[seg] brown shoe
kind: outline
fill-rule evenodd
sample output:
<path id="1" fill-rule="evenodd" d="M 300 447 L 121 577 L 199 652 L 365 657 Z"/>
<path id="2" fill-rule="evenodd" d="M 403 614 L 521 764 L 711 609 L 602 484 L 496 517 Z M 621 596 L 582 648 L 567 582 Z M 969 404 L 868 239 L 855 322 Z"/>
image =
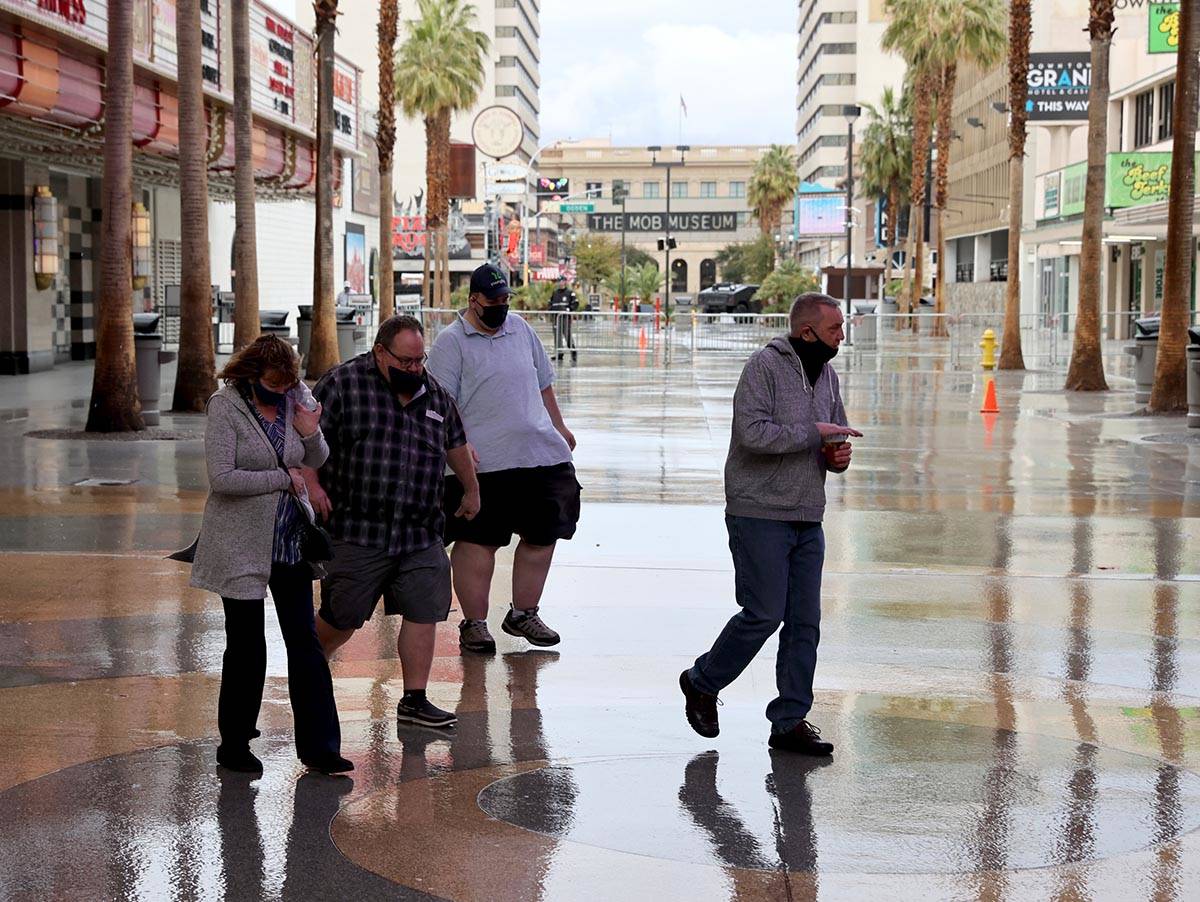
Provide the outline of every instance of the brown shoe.
<path id="1" fill-rule="evenodd" d="M 679 685 L 685 697 L 685 710 L 688 722 L 695 732 L 706 738 L 715 738 L 719 733 L 719 728 L 717 708 L 719 701 L 717 696 L 700 691 L 693 684 L 686 669 L 680 674 Z"/>

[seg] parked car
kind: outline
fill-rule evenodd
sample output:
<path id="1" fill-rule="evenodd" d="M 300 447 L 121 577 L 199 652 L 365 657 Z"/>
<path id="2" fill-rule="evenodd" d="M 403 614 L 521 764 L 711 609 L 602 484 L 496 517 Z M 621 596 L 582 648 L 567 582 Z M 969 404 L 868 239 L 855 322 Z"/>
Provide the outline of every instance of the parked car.
<path id="1" fill-rule="evenodd" d="M 759 285 L 732 283 L 718 283 L 699 293 L 696 305 L 701 313 L 761 313 L 762 303 L 755 298 Z"/>

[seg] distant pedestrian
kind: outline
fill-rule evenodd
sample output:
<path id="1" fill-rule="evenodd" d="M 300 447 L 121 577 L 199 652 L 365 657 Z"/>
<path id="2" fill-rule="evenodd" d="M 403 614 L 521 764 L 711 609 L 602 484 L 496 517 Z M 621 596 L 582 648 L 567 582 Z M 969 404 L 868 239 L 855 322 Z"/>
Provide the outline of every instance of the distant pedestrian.
<path id="1" fill-rule="evenodd" d="M 446 542 L 452 542 L 453 583 L 465 617 L 460 626 L 460 647 L 467 651 L 489 653 L 497 648 L 487 625 L 490 589 L 497 550 L 510 544 L 515 533 L 520 538 L 514 557 L 512 607 L 502 622 L 503 631 L 541 647 L 556 645 L 561 639 L 539 616 L 539 607 L 557 541 L 573 537 L 580 512 L 580 488 L 571 459 L 576 440 L 563 421 L 554 392 L 554 370 L 541 342 L 527 322 L 509 312 L 509 285 L 496 266 L 485 264 L 472 273 L 467 310 L 437 336 L 430 354 L 429 370 L 458 403 L 469 439 L 477 453 L 482 510 L 474 520 L 452 519 L 447 524 Z M 449 512 L 459 503 L 464 487 L 452 477 L 447 482 L 445 506 Z"/>
<path id="2" fill-rule="evenodd" d="M 218 764 L 235 771 L 262 772 L 262 762 L 250 751 L 249 741 L 258 736 L 257 723 L 265 682 L 264 598 L 270 588 L 287 652 L 289 694 L 293 711 L 298 757 L 309 767 L 329 774 L 351 770 L 354 765 L 340 755 L 340 731 L 329 667 L 315 631 L 312 598 L 313 571 L 301 556 L 302 516 L 295 497 L 305 487 L 299 468 L 323 465 L 329 451 L 320 427 L 321 407 L 312 412 L 296 402 L 300 363 L 289 343 L 265 334 L 230 359 L 220 375 L 225 384 L 208 402 L 205 451 L 210 491 L 195 552 L 191 584 L 220 594 L 224 608 L 226 640 L 218 705 Z"/>
<path id="3" fill-rule="evenodd" d="M 437 624 L 447 619 L 451 603 L 450 565 L 444 547 L 443 485 L 447 463 L 465 488 L 449 516 L 467 521 L 479 512 L 479 491 L 471 453 L 453 397 L 427 373 L 423 326 L 412 316 L 396 315 L 381 323 L 372 351 L 355 357 L 325 374 L 313 392 L 325 407 L 321 423 L 331 449 L 328 461 L 320 472 L 320 485 L 310 484 L 315 503 L 329 518 L 335 553 L 323 583 L 317 629 L 327 655 L 342 646 L 371 616 L 382 595 L 385 613 L 404 616 L 397 643 L 405 691 L 397 709 L 398 719 L 432 727 L 449 727 L 457 721 L 455 715 L 431 704 L 426 694 L 434 653 Z"/>
<path id="4" fill-rule="evenodd" d="M 549 309 L 554 315 L 556 341 L 555 342 L 556 359 L 562 361 L 566 349 L 571 351 L 572 361 L 577 360 L 577 353 L 573 339 L 573 317 L 570 315 L 579 309 L 577 294 L 570 286 L 565 277 L 560 277 L 549 303 Z"/>
<path id="5" fill-rule="evenodd" d="M 336 305 L 342 307 L 351 306 L 354 292 L 352 283 L 348 281 L 344 281 L 342 292 L 336 297 Z"/>
<path id="6" fill-rule="evenodd" d="M 778 697 L 767 706 L 771 747 L 813 755 L 831 755 L 834 747 L 806 720 L 813 703 L 813 682 L 819 641 L 821 580 L 825 548 L 822 524 L 826 503 L 824 487 L 827 472 L 843 473 L 851 463 L 851 447 L 846 438 L 862 434 L 848 427 L 836 373 L 830 364 L 843 338 L 843 316 L 837 301 L 821 293 L 800 294 L 790 309 L 790 336 L 776 338 L 748 360 L 734 395 L 732 435 L 725 468 L 726 522 L 735 572 L 736 601 L 742 609 L 730 619 L 710 650 L 679 676 L 689 723 L 698 734 L 710 738 L 718 735 L 717 695 L 744 671 L 771 635 L 782 625 L 776 669 Z"/>

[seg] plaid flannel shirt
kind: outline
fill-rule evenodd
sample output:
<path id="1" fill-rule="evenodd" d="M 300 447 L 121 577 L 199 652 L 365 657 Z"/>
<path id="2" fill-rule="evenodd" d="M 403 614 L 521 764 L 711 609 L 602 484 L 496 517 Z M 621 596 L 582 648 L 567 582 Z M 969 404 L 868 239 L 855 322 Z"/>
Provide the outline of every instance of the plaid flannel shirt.
<path id="1" fill-rule="evenodd" d="M 425 391 L 405 406 L 400 403 L 377 368 L 374 357 L 369 351 L 329 371 L 318 383 L 313 393 L 323 406 L 321 426 L 331 453 L 319 476 L 334 508 L 329 527 L 334 538 L 361 546 L 383 549 L 394 555 L 420 550 L 442 541 L 444 529 L 443 490 L 447 451 L 463 446 L 467 439 L 453 398 L 427 374 Z"/>

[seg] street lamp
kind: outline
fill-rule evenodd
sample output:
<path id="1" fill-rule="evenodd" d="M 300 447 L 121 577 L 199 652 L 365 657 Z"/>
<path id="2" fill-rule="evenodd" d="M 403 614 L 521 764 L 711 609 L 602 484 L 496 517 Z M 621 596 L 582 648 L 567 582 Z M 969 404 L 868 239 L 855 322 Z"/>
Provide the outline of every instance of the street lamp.
<path id="1" fill-rule="evenodd" d="M 651 145 L 646 148 L 652 155 L 651 167 L 662 167 L 666 169 L 666 211 L 665 234 L 661 245 L 665 251 L 665 291 L 663 312 L 669 322 L 670 312 L 670 300 L 671 284 L 670 251 L 675 245 L 674 240 L 671 235 L 670 211 L 671 197 L 671 171 L 674 166 L 684 167 L 685 163 L 685 153 L 690 150 L 690 145 L 676 145 L 675 150 L 679 151 L 680 157 L 679 162 L 665 161 L 660 163 L 657 159 L 657 155 L 663 148 L 659 145 Z"/>
<path id="2" fill-rule="evenodd" d="M 854 123 L 861 113 L 861 107 L 857 105 L 844 105 L 841 110 L 848 124 L 847 164 L 846 181 L 846 205 L 847 211 L 845 224 L 846 236 L 846 266 L 843 284 L 843 294 L 845 306 L 846 344 L 852 347 L 851 322 L 851 292 L 852 246 L 854 182 L 853 165 Z"/>

